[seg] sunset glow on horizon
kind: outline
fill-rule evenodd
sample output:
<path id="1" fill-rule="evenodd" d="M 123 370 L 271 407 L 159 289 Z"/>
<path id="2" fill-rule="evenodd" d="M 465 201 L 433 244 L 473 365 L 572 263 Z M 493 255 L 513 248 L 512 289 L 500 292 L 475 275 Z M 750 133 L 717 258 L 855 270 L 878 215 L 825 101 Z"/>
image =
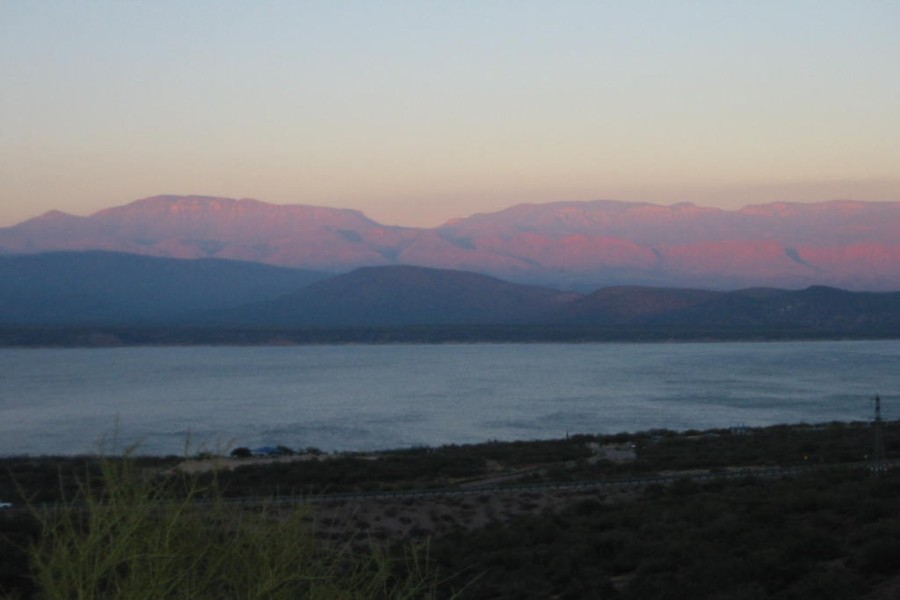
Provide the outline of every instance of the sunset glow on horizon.
<path id="1" fill-rule="evenodd" d="M 506 2 L 436 3 L 364 2 L 6 2 L 0 8 L 0 226 L 9 226 L 52 209 L 83 215 L 157 194 L 197 194 L 355 209 L 389 225 L 434 226 L 454 217 L 494 211 L 522 202 L 610 199 L 732 208 L 775 201 L 900 200 L 900 79 L 893 75 L 900 58 L 900 4 L 886 1 L 708 2 Z"/>

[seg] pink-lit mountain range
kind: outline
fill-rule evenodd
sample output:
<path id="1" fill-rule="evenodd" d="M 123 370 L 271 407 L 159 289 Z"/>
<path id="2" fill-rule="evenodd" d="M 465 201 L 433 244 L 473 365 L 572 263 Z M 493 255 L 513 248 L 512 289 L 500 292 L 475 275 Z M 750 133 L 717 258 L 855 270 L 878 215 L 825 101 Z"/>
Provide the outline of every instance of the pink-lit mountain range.
<path id="1" fill-rule="evenodd" d="M 900 202 L 835 201 L 811 204 L 776 203 L 726 210 L 684 204 L 670 205 L 609 201 L 522 204 L 494 213 L 473 215 L 433 228 L 407 228 L 379 224 L 358 211 L 197 196 L 155 196 L 81 217 L 54 211 L 0 231 L 0 254 L 29 254 L 63 250 L 105 250 L 171 258 L 223 258 L 341 273 L 363 266 L 411 265 L 477 271 L 512 281 L 583 290 L 621 284 L 728 289 L 762 286 L 800 288 L 810 285 L 827 285 L 856 290 L 900 290 Z"/>

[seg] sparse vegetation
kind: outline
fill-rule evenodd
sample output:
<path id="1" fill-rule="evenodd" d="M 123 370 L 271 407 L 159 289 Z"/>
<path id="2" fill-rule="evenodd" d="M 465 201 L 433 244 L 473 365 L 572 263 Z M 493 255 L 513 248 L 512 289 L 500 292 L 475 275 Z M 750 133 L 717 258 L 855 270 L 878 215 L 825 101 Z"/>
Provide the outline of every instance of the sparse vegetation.
<path id="1" fill-rule="evenodd" d="M 409 590 L 413 597 L 508 598 L 894 598 L 900 582 L 900 473 L 891 470 L 877 478 L 864 468 L 808 472 L 772 479 L 751 476 L 705 482 L 686 479 L 629 488 L 565 491 L 501 488 L 529 481 L 611 479 L 660 473 L 724 472 L 732 467 L 819 465 L 864 461 L 872 449 L 872 431 L 866 422 L 684 432 L 656 431 L 608 436 L 576 436 L 563 440 L 420 448 L 367 455 L 294 456 L 271 465 L 253 465 L 249 459 L 221 459 L 246 466 L 191 478 L 172 468 L 176 461 L 144 458 L 127 461 L 6 459 L 5 469 L 17 477 L 22 495 L 47 501 L 70 498 L 60 511 L 0 510 L 1 592 L 19 597 L 76 597 L 46 590 L 74 589 L 88 580 L 108 594 L 153 577 L 195 585 L 230 585 L 235 597 L 277 596 L 281 585 L 302 597 L 314 597 L 312 583 L 287 574 L 298 570 L 334 585 L 316 588 L 321 597 L 400 597 Z M 226 501 L 233 495 L 262 498 L 296 493 L 436 488 L 465 490 L 469 484 L 494 487 L 459 496 L 335 499 L 284 513 L 262 500 L 239 509 Z M 900 454 L 900 422 L 884 423 L 888 459 Z M 410 554 L 410 539 L 429 544 L 429 555 Z M 0 497 L 19 503 L 8 482 L 0 481 Z M 181 597 L 177 588 L 156 589 L 159 597 Z M 151 568 L 149 555 L 163 561 Z M 31 559 L 20 551 L 31 544 Z M 608 456 L 630 457 L 617 463 Z"/>
<path id="2" fill-rule="evenodd" d="M 5 572 L 2 593 L 48 599 L 123 599 L 204 598 L 315 599 L 430 598 L 434 581 L 424 558 L 412 547 L 404 548 L 399 561 L 377 546 L 329 542 L 317 539 L 307 507 L 283 511 L 269 510 L 264 503 L 250 509 L 228 504 L 214 487 L 202 487 L 194 478 L 159 478 L 150 476 L 132 459 L 101 459 L 97 464 L 99 472 L 79 481 L 77 494 L 66 503 L 34 507 L 28 515 L 19 513 L 3 522 L 7 538 L 3 563 L 12 555 L 17 572 Z M 27 546 L 27 561 L 20 550 Z"/>
<path id="3" fill-rule="evenodd" d="M 461 581 L 473 581 L 464 598 L 704 598 L 828 598 L 897 597 L 877 595 L 900 580 L 897 538 L 900 517 L 897 513 L 900 474 L 894 472 L 877 479 L 861 470 L 767 481 L 751 479 L 700 484 L 687 481 L 667 487 L 649 487 L 629 501 L 582 500 L 555 514 L 523 517 L 511 522 L 491 524 L 474 532 L 453 532 L 437 538 L 431 549 L 436 560 Z"/>

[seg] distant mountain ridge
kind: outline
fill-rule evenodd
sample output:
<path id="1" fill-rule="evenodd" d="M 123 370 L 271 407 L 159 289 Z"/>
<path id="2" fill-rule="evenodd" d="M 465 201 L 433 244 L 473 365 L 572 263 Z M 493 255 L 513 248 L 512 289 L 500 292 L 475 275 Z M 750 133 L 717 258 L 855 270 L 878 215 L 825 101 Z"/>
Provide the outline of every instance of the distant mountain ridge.
<path id="1" fill-rule="evenodd" d="M 694 328 L 701 329 L 756 332 L 781 329 L 802 332 L 828 332 L 833 334 L 886 333 L 900 334 L 900 292 L 855 292 L 822 286 L 813 286 L 802 290 L 762 289 L 754 288 L 725 292 L 715 292 L 699 290 L 659 288 L 607 288 L 586 296 L 564 309 L 557 317 L 557 322 L 570 324 Z"/>
<path id="2" fill-rule="evenodd" d="M 97 251 L 83 252 L 57 252 L 33 255 L 0 256 L 0 325 L 11 326 L 107 325 L 114 324 L 129 325 L 170 324 L 185 314 L 227 308 L 282 295 L 331 276 L 325 273 L 218 259 L 181 260 Z"/>
<path id="3" fill-rule="evenodd" d="M 528 326 L 605 327 L 688 330 L 692 329 L 753 334 L 775 330 L 795 331 L 800 335 L 820 334 L 841 335 L 900 335 L 900 292 L 854 292 L 821 286 L 797 290 L 751 288 L 728 292 L 688 289 L 633 287 L 604 288 L 587 295 L 512 283 L 475 273 L 404 266 L 363 268 L 306 286 L 301 290 L 277 298 L 209 314 L 193 322 L 207 325 L 237 327 L 306 328 L 513 325 Z"/>
<path id="4" fill-rule="evenodd" d="M 293 205 L 275 205 L 249 199 L 237 200 L 198 196 L 156 196 L 118 207 L 102 210 L 88 217 L 77 217 L 54 211 L 12 227 L 0 230 L 0 252 L 15 253 L 78 250 L 103 250 L 172 258 L 218 258 L 327 271 L 353 268 L 362 264 L 386 264 L 387 260 L 378 249 L 393 247 L 402 236 L 402 229 L 381 226 L 357 211 Z"/>
<path id="5" fill-rule="evenodd" d="M 618 328 L 620 337 L 636 337 L 647 331 L 717 335 L 753 337 L 773 333 L 784 336 L 859 336 L 900 337 L 900 292 L 854 292 L 816 285 L 797 291 L 773 288 L 751 288 L 727 292 L 696 289 L 625 286 L 604 288 L 585 294 L 514 283 L 472 272 L 409 266 L 365 267 L 339 275 L 217 259 L 183 260 L 93 251 L 0 257 L 0 328 L 106 327 L 276 331 L 408 327 L 467 327 L 476 332 L 486 326 L 520 327 L 538 332 L 527 339 L 543 340 L 541 330 L 591 331 L 600 328 Z"/>
<path id="6" fill-rule="evenodd" d="M 407 266 L 367 267 L 310 285 L 292 294 L 211 315 L 203 322 L 236 326 L 301 327 L 354 327 L 432 325 L 521 324 L 552 321 L 557 310 L 581 295 L 533 286 L 519 285 L 476 273 Z"/>
<path id="7" fill-rule="evenodd" d="M 103 250 L 181 259 L 218 258 L 333 272 L 347 272 L 360 267 L 408 265 L 479 272 L 513 282 L 584 291 L 615 285 L 632 285 L 718 289 L 757 287 L 797 288 L 818 285 L 870 291 L 900 289 L 900 202 L 837 201 L 809 204 L 771 203 L 731 211 L 685 204 L 664 205 L 606 200 L 517 205 L 494 213 L 477 214 L 430 229 L 388 226 L 375 222 L 358 211 L 297 205 L 275 205 L 248 199 L 239 200 L 199 196 L 155 196 L 81 217 L 54 211 L 0 231 L 0 254 L 30 254 L 50 251 Z"/>

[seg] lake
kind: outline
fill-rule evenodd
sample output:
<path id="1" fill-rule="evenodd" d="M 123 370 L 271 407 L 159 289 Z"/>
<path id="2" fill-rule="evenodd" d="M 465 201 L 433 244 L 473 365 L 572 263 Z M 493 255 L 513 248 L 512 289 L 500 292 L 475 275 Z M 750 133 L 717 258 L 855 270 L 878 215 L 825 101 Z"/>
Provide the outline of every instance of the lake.
<path id="1" fill-rule="evenodd" d="M 202 450 L 227 451 L 236 446 L 284 445 L 294 448 L 314 446 L 326 451 L 375 449 L 506 440 L 557 438 L 574 433 L 608 433 L 664 428 L 679 430 L 786 423 L 870 420 L 874 394 L 881 394 L 885 419 L 900 418 L 900 340 L 878 341 L 726 343 L 363 345 L 272 347 L 141 347 L 98 349 L 0 349 L 0 455 L 78 454 L 138 443 L 140 454 L 180 454 Z"/>

